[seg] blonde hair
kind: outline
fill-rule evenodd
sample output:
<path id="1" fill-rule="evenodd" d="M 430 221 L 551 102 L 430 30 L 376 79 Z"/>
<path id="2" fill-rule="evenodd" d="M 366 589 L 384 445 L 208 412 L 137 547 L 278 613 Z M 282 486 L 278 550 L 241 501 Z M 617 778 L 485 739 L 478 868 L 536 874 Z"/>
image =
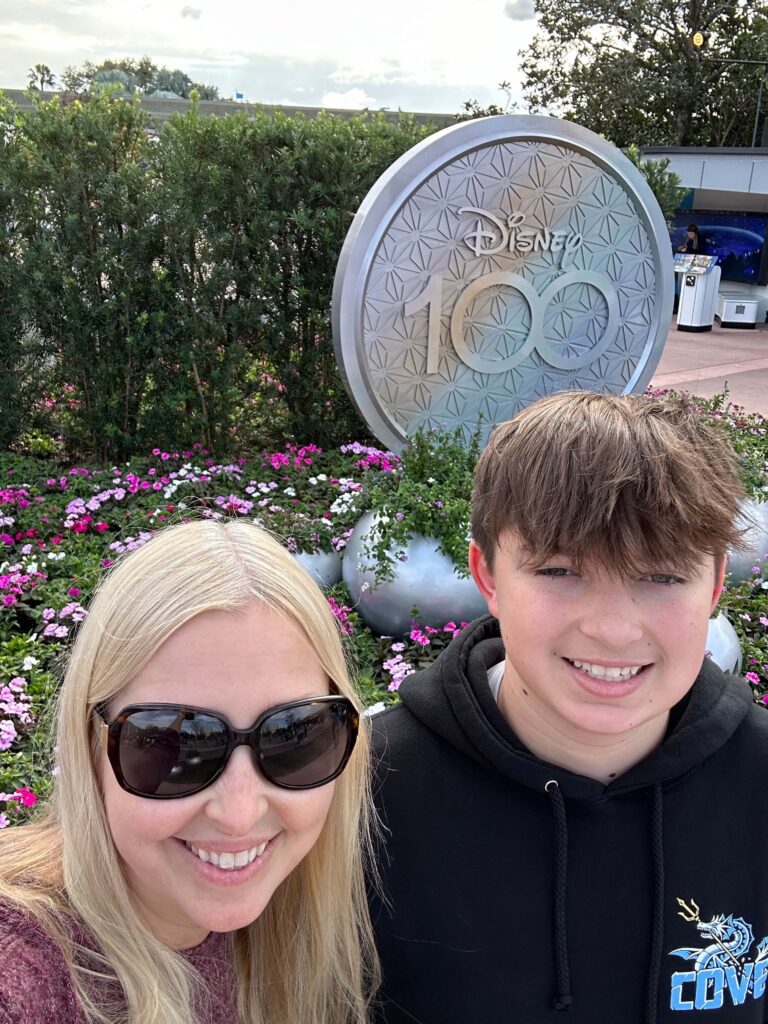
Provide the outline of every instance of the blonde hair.
<path id="1" fill-rule="evenodd" d="M 490 566 L 502 533 L 513 528 L 532 559 L 546 559 L 559 552 L 566 554 L 577 564 L 588 560 L 625 576 L 660 565 L 685 571 L 705 553 L 720 558 L 741 542 L 740 504 L 745 495 L 735 455 L 724 434 L 679 400 L 659 401 L 643 396 L 617 396 L 588 392 L 564 392 L 538 400 L 495 429 L 476 466 L 472 503 L 472 535 Z"/>
<path id="2" fill-rule="evenodd" d="M 195 1020 L 196 975 L 185 959 L 155 938 L 134 911 L 106 819 L 96 766 L 99 746 L 93 708 L 117 695 L 172 633 L 195 616 L 209 610 L 239 611 L 255 600 L 285 616 L 302 630 L 337 691 L 353 698 L 335 620 L 320 590 L 290 555 L 266 532 L 245 522 L 207 520 L 169 527 L 120 561 L 102 580 L 71 653 L 57 708 L 58 775 L 51 804 L 42 822 L 7 830 L 0 838 L 0 896 L 38 919 L 57 940 L 71 968 L 76 991 L 89 1024 L 189 1024 Z M 363 1024 L 378 975 L 365 897 L 363 854 L 369 848 L 368 739 L 363 728 L 352 757 L 336 785 L 328 817 L 315 847 L 277 890 L 259 919 L 230 936 L 239 982 L 240 1018 L 244 1024 Z M 93 978 L 116 977 L 125 995 L 127 1010 L 116 1014 L 98 1003 Z M 68 914 L 80 919 L 95 939 L 103 956 L 96 959 L 71 939 Z"/>

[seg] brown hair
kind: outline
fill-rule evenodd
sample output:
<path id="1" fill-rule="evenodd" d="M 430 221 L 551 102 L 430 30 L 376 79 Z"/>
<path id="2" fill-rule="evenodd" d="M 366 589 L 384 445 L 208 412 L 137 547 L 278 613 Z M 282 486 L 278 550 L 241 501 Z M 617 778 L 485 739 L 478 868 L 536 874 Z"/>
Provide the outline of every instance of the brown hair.
<path id="1" fill-rule="evenodd" d="M 566 392 L 540 399 L 494 431 L 476 466 L 472 505 L 472 534 L 490 567 L 502 533 L 513 528 L 533 559 L 547 559 L 558 553 L 567 554 L 577 565 L 587 560 L 625 576 L 657 566 L 687 571 L 706 553 L 721 557 L 740 542 L 739 507 L 745 494 L 734 453 L 722 432 L 679 400 L 660 401 L 643 396 L 616 396 L 587 392 Z"/>

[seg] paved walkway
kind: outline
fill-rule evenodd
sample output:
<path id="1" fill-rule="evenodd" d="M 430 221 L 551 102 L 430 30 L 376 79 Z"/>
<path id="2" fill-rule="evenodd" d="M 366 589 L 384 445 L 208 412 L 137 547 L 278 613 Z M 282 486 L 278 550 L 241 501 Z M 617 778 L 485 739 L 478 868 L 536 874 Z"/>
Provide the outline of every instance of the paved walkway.
<path id="1" fill-rule="evenodd" d="M 768 416 L 768 331 L 762 324 L 755 330 L 723 329 L 716 323 L 711 332 L 685 332 L 677 330 L 674 319 L 663 353 L 651 383 L 655 387 L 670 387 L 691 392 L 706 398 L 722 392 L 727 381 L 731 400 L 743 406 L 749 411 L 756 411 Z"/>

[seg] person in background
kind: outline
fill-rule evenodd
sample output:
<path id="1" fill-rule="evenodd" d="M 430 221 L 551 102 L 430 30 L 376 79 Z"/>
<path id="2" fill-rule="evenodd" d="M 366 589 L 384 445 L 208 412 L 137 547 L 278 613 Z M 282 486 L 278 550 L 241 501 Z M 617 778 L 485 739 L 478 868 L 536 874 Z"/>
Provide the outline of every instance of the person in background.
<path id="1" fill-rule="evenodd" d="M 695 224 L 689 224 L 686 230 L 686 236 L 682 244 L 677 248 L 676 252 L 696 255 L 704 253 L 704 250 L 698 226 Z"/>
<path id="2" fill-rule="evenodd" d="M 363 1024 L 377 971 L 365 901 L 362 857 L 368 831 L 368 746 L 346 670 L 336 623 L 320 590 L 277 541 L 250 523 L 201 521 L 165 529 L 106 574 L 74 644 L 57 706 L 57 773 L 51 805 L 41 819 L 0 833 L 0 1023 L 13 1024 Z"/>

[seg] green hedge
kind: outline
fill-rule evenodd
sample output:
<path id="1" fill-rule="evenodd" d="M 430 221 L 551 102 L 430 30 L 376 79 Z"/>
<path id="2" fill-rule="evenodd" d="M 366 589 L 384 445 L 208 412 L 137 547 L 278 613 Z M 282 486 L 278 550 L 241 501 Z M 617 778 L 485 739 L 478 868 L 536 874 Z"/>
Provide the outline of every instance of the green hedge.
<path id="1" fill-rule="evenodd" d="M 198 440 L 216 451 L 280 435 L 328 444 L 363 433 L 337 372 L 331 338 L 330 305 L 335 265 L 353 214 L 377 177 L 400 155 L 432 131 L 404 116 L 394 124 L 376 116 L 351 119 L 275 115 L 204 117 L 195 108 L 170 120 L 154 138 L 139 104 L 104 95 L 68 102 L 59 98 L 22 110 L 0 99 L 0 353 L 5 375 L 0 399 L 4 415 L 0 445 L 23 433 L 26 440 L 59 434 L 63 449 L 116 460 L 162 439 L 167 446 Z M 25 375 L 36 382 L 35 402 L 25 398 Z"/>

